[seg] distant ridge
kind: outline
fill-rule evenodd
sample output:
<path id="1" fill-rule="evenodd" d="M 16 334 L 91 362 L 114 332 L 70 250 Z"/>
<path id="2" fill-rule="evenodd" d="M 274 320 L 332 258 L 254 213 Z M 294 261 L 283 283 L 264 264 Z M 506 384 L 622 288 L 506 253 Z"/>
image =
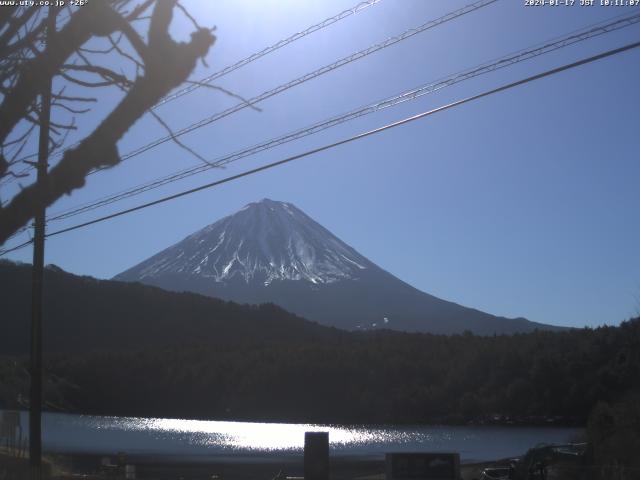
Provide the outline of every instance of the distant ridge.
<path id="1" fill-rule="evenodd" d="M 44 353 L 84 353 L 94 351 L 110 352 L 174 346 L 203 345 L 209 346 L 290 340 L 300 342 L 331 338 L 344 333 L 302 319 L 272 304 L 259 306 L 241 305 L 191 293 L 177 293 L 146 285 L 96 279 L 92 277 L 73 275 L 52 264 L 45 267 L 44 312 Z M 29 352 L 29 324 L 32 265 L 0 260 L 0 303 L 2 307 L 0 345 L 0 355 L 20 355 Z"/>
<path id="2" fill-rule="evenodd" d="M 468 331 L 478 334 L 507 334 L 543 329 L 553 330 L 561 328 L 529 321 L 523 318 L 510 319 L 496 316 L 440 299 L 416 289 L 382 269 L 338 238 L 291 203 L 263 199 L 249 204 L 234 214 L 223 218 L 114 277 L 118 280 L 137 281 L 176 291 L 190 291 L 244 303 L 258 303 L 273 302 L 296 314 L 325 325 L 351 330 L 385 328 L 405 331 L 452 334 Z"/>

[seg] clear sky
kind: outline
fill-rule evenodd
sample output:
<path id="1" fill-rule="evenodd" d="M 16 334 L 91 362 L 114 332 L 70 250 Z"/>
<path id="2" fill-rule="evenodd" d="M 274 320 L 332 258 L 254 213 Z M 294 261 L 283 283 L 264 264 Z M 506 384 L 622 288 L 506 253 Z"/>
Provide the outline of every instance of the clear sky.
<path id="1" fill-rule="evenodd" d="M 438 114 L 423 120 L 267 172 L 48 240 L 45 260 L 74 273 L 108 278 L 252 201 L 266 197 L 293 203 L 364 255 L 399 278 L 430 294 L 497 315 L 522 316 L 538 322 L 574 326 L 616 324 L 640 311 L 640 187 L 640 82 L 640 50 L 635 50 Z M 526 7 L 523 0 L 503 0 L 428 31 L 260 103 L 262 113 L 248 109 L 183 137 L 185 143 L 211 159 L 614 16 L 640 11 L 640 7 L 566 6 Z M 465 1 L 386 0 L 218 80 L 217 84 L 249 98 L 340 58 L 470 3 Z M 249 158 L 84 215 L 49 225 L 51 231 L 201 184 L 369 129 L 640 38 L 639 24 L 461 84 Z M 183 2 L 202 25 L 216 25 L 218 41 L 193 78 L 200 78 L 357 3 L 353 0 L 295 1 L 192 0 Z M 48 209 L 51 214 L 200 162 L 173 144 L 164 144 L 109 171 L 91 176 L 85 188 Z M 157 110 L 176 130 L 237 102 L 216 91 L 203 88 Z M 165 133 L 152 118 L 143 118 L 118 146 L 122 154 Z M 118 97 L 118 91 L 103 92 L 95 112 L 83 117 L 77 138 L 90 130 Z M 181 17 L 175 18 L 174 35 L 186 38 L 193 27 Z M 8 256 L 14 260 L 31 261 L 29 247 Z M 7 247 L 29 238 L 21 235 Z M 13 190 L 0 191 L 5 200 Z"/>

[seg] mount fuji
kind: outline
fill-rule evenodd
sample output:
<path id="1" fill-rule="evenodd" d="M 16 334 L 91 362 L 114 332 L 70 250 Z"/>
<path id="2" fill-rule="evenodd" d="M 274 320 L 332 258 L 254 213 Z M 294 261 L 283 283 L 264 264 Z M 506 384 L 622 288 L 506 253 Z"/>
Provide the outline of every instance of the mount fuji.
<path id="1" fill-rule="evenodd" d="M 440 299 L 418 290 L 379 267 L 345 243 L 292 204 L 264 199 L 249 204 L 234 214 L 221 219 L 116 276 L 115 280 L 140 282 L 175 291 L 189 291 L 243 303 L 275 303 L 296 314 L 322 324 L 349 330 L 391 329 L 404 331 L 450 334 L 468 330 L 480 335 L 505 334 L 559 328 L 529 321 L 523 318 L 510 319 L 496 316 Z"/>

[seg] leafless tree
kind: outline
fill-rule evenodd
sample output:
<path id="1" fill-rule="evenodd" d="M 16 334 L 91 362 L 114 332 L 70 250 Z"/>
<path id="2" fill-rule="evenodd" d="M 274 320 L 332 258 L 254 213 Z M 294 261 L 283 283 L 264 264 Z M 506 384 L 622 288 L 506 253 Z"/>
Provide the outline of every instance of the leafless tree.
<path id="1" fill-rule="evenodd" d="M 63 196 L 84 185 L 87 174 L 93 170 L 117 165 L 121 161 L 116 144 L 136 121 L 172 90 L 186 81 L 200 59 L 204 59 L 215 39 L 211 29 L 202 28 L 176 0 L 96 0 L 74 10 L 66 9 L 56 10 L 58 28 L 47 35 L 47 9 L 35 7 L 0 7 L 0 180 L 21 176 L 31 161 L 23 152 L 31 135 L 38 130 L 41 94 L 50 75 L 57 80 L 52 96 L 52 109 L 62 113 L 50 123 L 49 152 L 62 148 L 66 133 L 76 128 L 75 118 L 95 106 L 95 96 L 70 94 L 70 90 L 98 88 L 120 88 L 123 97 L 114 108 L 104 116 L 94 130 L 62 153 L 60 160 L 50 167 L 45 188 L 41 189 L 34 183 L 21 189 L 6 205 L 0 207 L 0 245 L 30 222 L 40 205 L 49 206 Z M 177 42 L 169 35 L 169 27 L 175 11 L 183 12 L 193 23 L 195 29 L 189 42 Z M 114 56 L 127 63 L 128 73 L 114 71 Z M 95 49 L 96 40 L 108 46 Z M 70 87 L 59 88 L 59 84 L 66 84 Z"/>

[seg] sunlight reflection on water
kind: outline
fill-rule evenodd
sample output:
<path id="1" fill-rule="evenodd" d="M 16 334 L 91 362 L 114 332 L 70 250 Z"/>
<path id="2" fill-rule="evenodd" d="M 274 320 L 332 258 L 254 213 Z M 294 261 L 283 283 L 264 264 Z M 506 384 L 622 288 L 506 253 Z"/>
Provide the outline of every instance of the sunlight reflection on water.
<path id="1" fill-rule="evenodd" d="M 192 445 L 211 446 L 233 449 L 264 451 L 283 450 L 298 450 L 303 448 L 305 431 L 328 431 L 331 447 L 335 449 L 376 444 L 397 443 L 413 443 L 423 441 L 429 442 L 434 440 L 434 434 L 420 434 L 416 432 L 396 431 L 380 428 L 349 427 L 322 425 L 210 421 L 170 419 L 124 418 L 109 417 L 109 425 L 95 425 L 96 428 L 116 428 L 132 431 L 143 431 L 172 436 L 178 435 L 189 440 Z"/>
<path id="2" fill-rule="evenodd" d="M 271 458 L 289 455 L 300 455 L 304 445 L 304 433 L 308 431 L 329 431 L 330 448 L 332 455 L 349 456 L 373 456 L 382 458 L 385 452 L 434 451 L 457 451 L 465 461 L 476 461 L 500 458 L 522 454 L 538 443 L 566 443 L 578 433 L 580 429 L 538 427 L 394 425 L 382 426 L 358 426 L 187 420 L 158 418 L 114 417 L 45 413 L 43 417 L 43 438 L 45 450 L 49 452 L 77 452 L 111 454 L 119 451 L 134 455 L 157 455 L 209 459 L 226 456 L 237 458 L 267 454 Z M 23 411 L 21 417 L 24 430 L 28 432 L 28 415 Z"/>

